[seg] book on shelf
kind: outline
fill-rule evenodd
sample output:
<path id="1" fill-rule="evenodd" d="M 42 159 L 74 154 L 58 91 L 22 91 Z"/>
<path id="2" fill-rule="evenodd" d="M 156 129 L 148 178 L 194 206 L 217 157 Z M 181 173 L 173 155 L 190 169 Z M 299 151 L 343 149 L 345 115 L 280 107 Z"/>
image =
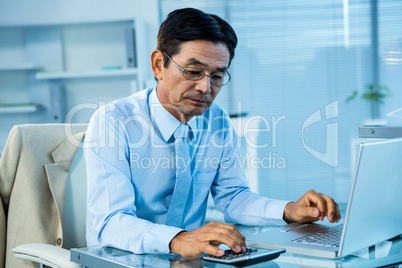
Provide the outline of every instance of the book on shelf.
<path id="1" fill-rule="evenodd" d="M 127 68 L 133 68 L 137 67 L 136 50 L 135 30 L 131 28 L 125 30 L 126 51 L 127 55 Z"/>

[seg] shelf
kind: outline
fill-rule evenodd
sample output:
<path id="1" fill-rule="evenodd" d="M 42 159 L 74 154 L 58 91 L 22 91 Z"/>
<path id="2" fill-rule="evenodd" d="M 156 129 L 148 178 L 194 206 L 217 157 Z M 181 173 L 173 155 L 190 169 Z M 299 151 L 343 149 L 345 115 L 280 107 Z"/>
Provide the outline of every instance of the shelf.
<path id="1" fill-rule="evenodd" d="M 0 114 L 20 113 L 32 113 L 38 111 L 38 110 L 40 107 L 39 105 L 33 104 L 0 104 Z"/>
<path id="2" fill-rule="evenodd" d="M 136 19 L 129 15 L 123 16 L 121 14 L 115 15 L 108 14 L 108 15 L 97 18 L 91 18 L 87 16 L 84 18 L 78 16 L 74 16 L 74 14 L 68 14 L 68 17 L 60 18 L 58 13 L 57 18 L 53 18 L 43 17 L 38 20 L 30 20 L 30 18 L 23 22 L 13 22 L 1 21 L 0 29 L 4 28 L 23 27 L 40 27 L 64 25 L 85 24 L 111 23 L 117 22 L 134 21 Z"/>
<path id="3" fill-rule="evenodd" d="M 65 79 L 86 78 L 107 77 L 120 76 L 124 76 L 137 75 L 138 73 L 138 69 L 136 68 L 125 68 L 127 69 L 107 70 L 82 71 L 73 72 L 67 71 L 69 72 L 40 72 L 36 74 L 36 78 L 40 80 L 53 79 Z"/>
<path id="4" fill-rule="evenodd" d="M 358 128 L 359 130 L 359 137 L 362 138 L 397 138 L 402 137 L 402 126 L 362 126 Z"/>
<path id="5" fill-rule="evenodd" d="M 36 71 L 34 70 L 38 71 L 42 69 L 40 66 L 38 66 L 28 63 L 25 64 L 7 65 L 8 66 L 2 65 L 4 66 L 0 65 L 0 71 Z"/>

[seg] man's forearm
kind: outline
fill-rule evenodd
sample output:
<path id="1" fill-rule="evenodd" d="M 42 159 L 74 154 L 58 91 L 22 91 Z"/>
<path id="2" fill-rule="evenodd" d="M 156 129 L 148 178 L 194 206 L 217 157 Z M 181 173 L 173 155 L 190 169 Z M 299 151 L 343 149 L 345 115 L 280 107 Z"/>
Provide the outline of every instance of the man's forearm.
<path id="1" fill-rule="evenodd" d="M 111 246 L 138 254 L 151 253 L 170 253 L 169 244 L 173 237 L 183 230 L 175 227 L 168 226 L 161 224 L 156 224 L 129 214 L 119 213 L 111 217 L 101 232 L 101 240 L 102 244 L 112 245 Z"/>

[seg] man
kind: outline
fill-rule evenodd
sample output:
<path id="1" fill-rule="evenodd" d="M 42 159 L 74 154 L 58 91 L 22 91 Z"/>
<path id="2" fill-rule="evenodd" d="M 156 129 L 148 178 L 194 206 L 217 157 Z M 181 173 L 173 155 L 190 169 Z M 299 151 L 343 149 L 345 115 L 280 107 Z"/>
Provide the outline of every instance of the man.
<path id="1" fill-rule="evenodd" d="M 327 216 L 330 222 L 337 222 L 340 218 L 338 206 L 332 198 L 312 191 L 308 192 L 296 202 L 281 201 L 258 196 L 250 191 L 236 156 L 239 152 L 236 143 L 236 136 L 227 113 L 213 102 L 221 89 L 230 79 L 228 71 L 237 43 L 237 37 L 231 26 L 216 15 L 207 14 L 199 10 L 189 8 L 173 11 L 161 25 L 158 35 L 158 46 L 151 56 L 152 69 L 158 85 L 102 107 L 94 115 L 87 130 L 85 155 L 87 163 L 88 191 L 87 241 L 89 246 L 101 244 L 111 246 L 136 253 L 176 253 L 188 258 L 195 258 L 204 253 L 220 256 L 225 252 L 217 246 L 224 243 L 236 252 L 246 251 L 245 237 L 231 224 L 212 222 L 204 225 L 208 194 L 210 190 L 216 206 L 224 214 L 226 222 L 254 225 L 281 224 L 294 221 L 309 222 L 320 220 Z"/>

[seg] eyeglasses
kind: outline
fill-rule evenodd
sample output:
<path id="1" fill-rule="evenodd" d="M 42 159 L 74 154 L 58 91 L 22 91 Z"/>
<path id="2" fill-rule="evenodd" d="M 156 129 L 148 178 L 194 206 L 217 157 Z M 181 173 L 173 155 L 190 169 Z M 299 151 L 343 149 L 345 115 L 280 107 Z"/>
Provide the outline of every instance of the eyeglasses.
<path id="1" fill-rule="evenodd" d="M 209 77 L 212 84 L 218 86 L 222 86 L 227 84 L 231 79 L 230 73 L 226 72 L 227 73 L 220 72 L 209 75 L 205 74 L 204 70 L 194 67 L 190 67 L 182 68 L 175 63 L 169 56 L 166 52 L 162 51 L 167 57 L 177 68 L 183 72 L 183 76 L 187 79 L 195 81 L 201 79 L 205 76 Z"/>

